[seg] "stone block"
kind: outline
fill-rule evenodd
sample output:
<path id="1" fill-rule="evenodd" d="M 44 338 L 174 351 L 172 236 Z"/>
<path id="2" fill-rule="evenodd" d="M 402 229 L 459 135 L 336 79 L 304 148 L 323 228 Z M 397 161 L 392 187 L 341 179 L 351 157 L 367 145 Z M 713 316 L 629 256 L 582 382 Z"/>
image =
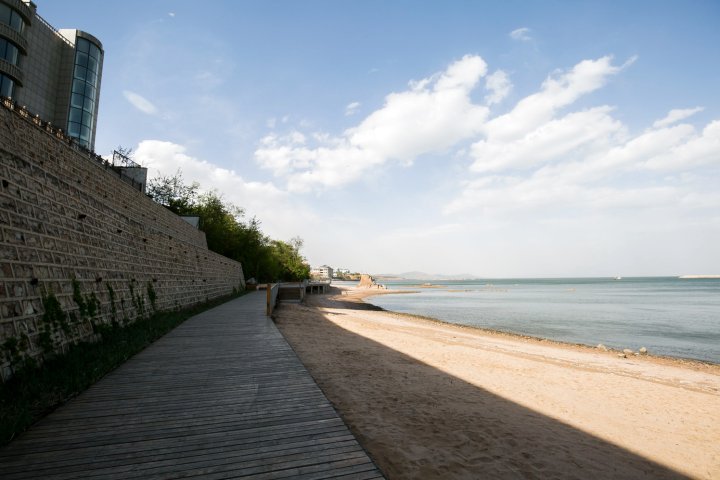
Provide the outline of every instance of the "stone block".
<path id="1" fill-rule="evenodd" d="M 0 261 L 17 261 L 19 257 L 17 249 L 14 245 L 10 245 L 6 243 L 1 245 L 0 246 Z"/>
<path id="2" fill-rule="evenodd" d="M 11 263 L 0 263 L 0 278 L 13 278 L 13 267 Z"/>
<path id="3" fill-rule="evenodd" d="M 38 252 L 34 249 L 25 247 L 18 249 L 18 259 L 23 262 L 30 263 L 39 263 L 39 257 Z"/>

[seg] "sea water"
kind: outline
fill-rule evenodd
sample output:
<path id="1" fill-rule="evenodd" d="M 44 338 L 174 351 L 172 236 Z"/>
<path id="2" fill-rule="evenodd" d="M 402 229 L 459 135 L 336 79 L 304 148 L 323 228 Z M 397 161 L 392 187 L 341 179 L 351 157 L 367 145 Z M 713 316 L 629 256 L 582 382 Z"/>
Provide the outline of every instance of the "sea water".
<path id="1" fill-rule="evenodd" d="M 425 316 L 448 322 L 592 346 L 600 344 L 617 349 L 646 347 L 650 353 L 720 363 L 720 279 L 681 279 L 674 277 L 659 278 L 585 279 L 516 279 L 432 282 L 433 288 L 418 288 L 418 281 L 388 282 L 387 287 L 392 290 L 414 290 L 418 293 L 375 296 L 365 300 L 387 310 Z"/>

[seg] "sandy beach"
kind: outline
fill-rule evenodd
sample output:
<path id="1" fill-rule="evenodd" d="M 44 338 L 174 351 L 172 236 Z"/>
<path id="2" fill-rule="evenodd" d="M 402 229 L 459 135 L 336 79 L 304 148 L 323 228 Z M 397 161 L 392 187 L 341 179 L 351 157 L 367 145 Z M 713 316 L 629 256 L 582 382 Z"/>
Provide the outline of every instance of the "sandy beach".
<path id="1" fill-rule="evenodd" d="M 618 357 L 618 353 L 485 331 L 379 310 L 361 299 L 384 291 L 355 288 L 333 288 L 330 295 L 309 295 L 304 305 L 284 304 L 274 313 L 275 321 L 324 392 L 385 475 L 390 479 L 431 478 L 703 478 L 720 478 L 720 366 L 648 356 Z"/>

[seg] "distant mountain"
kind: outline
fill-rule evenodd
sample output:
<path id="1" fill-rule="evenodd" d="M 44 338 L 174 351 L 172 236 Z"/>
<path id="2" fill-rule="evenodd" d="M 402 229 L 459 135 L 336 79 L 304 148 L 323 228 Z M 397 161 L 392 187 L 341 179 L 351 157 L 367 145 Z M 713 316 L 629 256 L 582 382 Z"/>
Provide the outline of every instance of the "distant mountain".
<path id="1" fill-rule="evenodd" d="M 413 271 L 396 274 L 376 274 L 372 276 L 379 279 L 417 280 L 426 281 L 437 280 L 444 281 L 461 280 L 476 279 L 480 277 L 472 274 L 466 273 L 452 275 L 432 274 L 416 271 Z"/>

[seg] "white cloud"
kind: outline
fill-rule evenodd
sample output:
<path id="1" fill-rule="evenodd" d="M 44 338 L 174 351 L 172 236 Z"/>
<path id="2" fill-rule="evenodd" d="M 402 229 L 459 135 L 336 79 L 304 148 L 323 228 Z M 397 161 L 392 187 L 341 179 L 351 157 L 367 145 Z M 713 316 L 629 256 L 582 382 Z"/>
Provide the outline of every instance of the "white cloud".
<path id="1" fill-rule="evenodd" d="M 448 153 L 448 176 L 463 178 L 455 187 L 456 195 L 438 212 L 427 212 L 437 229 L 414 227 L 412 221 L 384 224 L 386 235 L 375 234 L 380 249 L 413 237 L 426 249 L 435 241 L 461 244 L 454 230 L 461 226 L 479 233 L 493 231 L 499 248 L 505 244 L 500 232 L 531 232 L 529 225 L 543 225 L 544 240 L 562 238 L 564 248 L 576 249 L 577 258 L 582 259 L 574 242 L 588 241 L 597 252 L 603 252 L 603 233 L 609 228 L 620 249 L 624 248 L 619 232 L 634 230 L 638 242 L 650 231 L 661 232 L 667 222 L 697 230 L 707 216 L 697 212 L 720 212 L 720 195 L 707 172 L 720 167 L 720 119 L 698 127 L 682 122 L 701 108 L 674 110 L 650 128 L 633 133 L 615 114 L 621 107 L 587 104 L 588 97 L 599 90 L 635 60 L 615 65 L 610 56 L 583 60 L 565 70 L 553 72 L 540 85 L 501 114 L 493 117 L 488 106 L 506 99 L 512 86 L 505 72 L 497 71 L 487 77 L 487 66 L 480 57 L 467 56 L 437 73 L 410 83 L 405 90 L 388 94 L 383 105 L 339 135 L 309 131 L 267 135 L 255 150 L 256 161 L 282 181 L 289 192 L 304 192 L 342 186 L 373 174 L 388 164 L 410 165 L 419 156 L 430 153 Z M 478 85 L 485 88 L 485 105 L 473 102 Z M 453 188 L 446 177 L 438 182 L 440 192 Z M 581 99 L 584 107 L 572 107 Z M 548 253 L 562 247 L 548 247 Z M 515 243 L 522 249 L 524 240 Z"/>
<path id="2" fill-rule="evenodd" d="M 351 146 L 364 150 L 374 152 L 381 158 L 408 161 L 423 153 L 443 151 L 460 140 L 475 135 L 486 119 L 488 111 L 485 107 L 473 104 L 468 95 L 486 72 L 486 64 L 480 57 L 468 56 L 452 64 L 441 75 L 413 82 L 411 90 L 387 95 L 384 106 L 367 117 L 360 125 L 345 132 Z"/>
<path id="3" fill-rule="evenodd" d="M 720 120 L 715 120 L 706 126 L 700 134 L 696 134 L 695 129 L 690 126 L 680 125 L 674 128 L 684 131 L 689 131 L 687 135 L 681 137 L 668 149 L 646 160 L 642 166 L 650 170 L 681 171 L 706 165 L 713 165 L 720 168 Z"/>
<path id="4" fill-rule="evenodd" d="M 598 107 L 588 110 L 571 113 L 563 117 L 545 122 L 523 136 L 516 139 L 503 141 L 483 140 L 471 145 L 471 156 L 476 159 L 470 168 L 476 172 L 500 171 L 517 168 L 533 168 L 544 163 L 562 161 L 569 153 L 576 153 L 580 150 L 591 151 L 605 147 L 609 142 L 610 137 L 622 132 L 622 124 L 610 117 L 610 107 Z"/>
<path id="5" fill-rule="evenodd" d="M 703 107 L 694 107 L 696 108 L 684 109 L 674 109 L 669 112 L 666 117 L 662 119 L 657 121 L 653 123 L 653 128 L 662 128 L 670 125 L 677 122 L 685 119 L 703 110 Z"/>
<path id="6" fill-rule="evenodd" d="M 124 90 L 123 94 L 128 101 L 137 109 L 146 114 L 153 115 L 157 114 L 158 110 L 156 106 L 148 100 L 140 95 L 131 91 Z"/>
<path id="7" fill-rule="evenodd" d="M 490 92 L 485 96 L 485 100 L 488 105 L 496 104 L 500 102 L 509 94 L 512 89 L 512 84 L 509 79 L 507 73 L 501 70 L 497 70 L 493 74 L 486 76 L 486 89 Z"/>
<path id="8" fill-rule="evenodd" d="M 571 104 L 579 98 L 600 88 L 605 85 L 609 77 L 620 72 L 625 65 L 619 66 L 612 65 L 612 59 L 609 55 L 595 60 L 584 60 L 577 64 L 570 70 L 566 72 L 559 71 L 545 79 L 539 92 L 530 95 L 520 100 L 510 112 L 495 118 L 488 122 L 486 129 L 487 136 L 491 140 L 505 141 L 515 139 L 525 135 L 551 119 L 558 110 Z"/>
<path id="9" fill-rule="evenodd" d="M 471 103 L 470 94 L 487 70 L 485 62 L 478 56 L 468 55 L 448 66 L 445 71 L 421 80 L 410 82 L 408 90 L 387 95 L 383 107 L 373 112 L 358 125 L 347 130 L 338 137 L 316 135 L 315 138 L 326 138 L 325 142 L 312 147 L 295 145 L 288 137 L 268 136 L 255 152 L 256 159 L 261 166 L 272 170 L 275 175 L 286 177 L 288 188 L 295 191 L 306 191 L 311 189 L 338 186 L 355 180 L 371 168 L 393 160 L 409 166 L 418 155 L 446 150 L 462 140 L 471 138 L 479 133 L 488 114 L 487 107 Z"/>
<path id="10" fill-rule="evenodd" d="M 177 15 L 173 12 L 169 12 L 168 15 L 169 16 L 173 18 Z"/>
<path id="11" fill-rule="evenodd" d="M 511 31 L 509 35 L 512 39 L 522 41 L 529 41 L 533 39 L 529 34 L 531 30 L 526 27 L 522 27 Z"/>
<path id="12" fill-rule="evenodd" d="M 288 190 L 298 192 L 304 192 L 313 188 L 324 187 L 334 187 L 342 185 L 359 177 L 364 171 L 372 166 L 382 163 L 382 159 L 373 156 L 372 152 L 353 147 L 342 141 L 340 145 L 333 145 L 325 147 L 305 147 L 293 142 L 291 138 L 271 135 L 264 138 L 255 153 L 257 162 L 264 168 L 272 170 L 275 176 L 286 177 Z M 337 140 L 330 138 L 329 143 L 338 144 Z"/>
<path id="13" fill-rule="evenodd" d="M 626 212 L 645 209 L 664 209 L 689 212 L 693 208 L 720 208 L 720 196 L 704 177 L 695 173 L 706 167 L 720 167 L 720 120 L 712 121 L 700 131 L 690 124 L 674 124 L 702 110 L 702 107 L 671 111 L 665 118 L 654 123 L 652 128 L 631 136 L 624 124 L 612 116 L 615 108 L 602 106 L 564 113 L 578 99 L 602 87 L 610 76 L 618 73 L 634 59 L 619 67 L 612 65 L 610 56 L 595 60 L 584 60 L 567 72 L 557 73 L 546 80 L 538 92 L 521 99 L 511 111 L 488 121 L 484 130 L 485 138 L 472 144 L 468 154 L 473 160 L 469 169 L 479 175 L 464 182 L 459 195 L 445 206 L 445 214 L 505 215 L 509 212 L 536 212 L 542 209 L 547 219 L 554 211 L 566 213 L 574 211 L 599 212 L 622 208 Z"/>
<path id="14" fill-rule="evenodd" d="M 294 131 L 290 133 L 290 140 L 293 144 L 298 145 L 304 145 L 306 141 L 306 137 L 302 133 L 297 131 Z"/>
<path id="15" fill-rule="evenodd" d="M 546 219 L 592 212 L 596 214 L 609 210 L 621 211 L 626 214 L 644 209 L 661 209 L 695 208 L 700 204 L 705 208 L 720 208 L 720 195 L 712 191 L 696 191 L 696 185 L 683 185 L 671 183 L 657 186 L 640 184 L 624 185 L 615 185 L 602 178 L 594 181 L 576 182 L 561 175 L 556 177 L 539 172 L 529 177 L 502 176 L 484 177 L 467 183 L 459 196 L 445 206 L 445 214 L 470 213 L 481 216 L 522 219 L 522 214 L 539 215 Z"/>
<path id="16" fill-rule="evenodd" d="M 357 111 L 357 109 L 361 106 L 360 102 L 353 102 L 349 104 L 348 104 L 345 109 L 345 115 L 348 116 L 354 115 Z"/>

